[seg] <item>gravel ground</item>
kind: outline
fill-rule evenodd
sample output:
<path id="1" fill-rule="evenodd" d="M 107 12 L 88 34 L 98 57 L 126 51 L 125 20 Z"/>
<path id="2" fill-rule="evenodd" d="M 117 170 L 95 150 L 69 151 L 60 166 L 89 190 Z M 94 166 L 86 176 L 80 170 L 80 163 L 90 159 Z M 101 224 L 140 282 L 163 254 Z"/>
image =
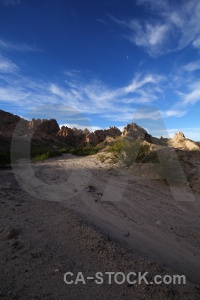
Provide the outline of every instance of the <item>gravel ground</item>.
<path id="1" fill-rule="evenodd" d="M 144 232 L 144 236 L 150 234 L 152 228 L 158 228 L 159 236 L 172 238 L 170 228 L 164 226 L 164 221 L 158 219 L 149 214 L 146 217 L 150 225 L 153 217 L 153 227 L 148 226 L 149 230 L 145 230 L 145 219 L 146 210 L 142 211 L 142 207 L 135 206 L 137 215 L 128 211 L 127 203 L 115 205 L 107 205 L 99 200 L 105 193 L 105 188 L 100 193 L 101 183 L 98 187 L 94 177 L 99 173 L 104 183 L 107 179 L 105 175 L 109 171 L 109 176 L 116 176 L 116 172 L 108 169 L 106 165 L 103 171 L 101 165 L 92 165 L 93 175 L 91 179 L 94 183 L 88 184 L 79 194 L 79 186 L 72 187 L 72 194 L 76 194 L 65 202 L 59 193 L 54 202 L 47 199 L 40 199 L 24 190 L 15 178 L 11 170 L 0 170 L 0 262 L 0 299 L 110 299 L 200 299 L 200 288 L 195 279 L 193 283 L 187 281 L 186 285 L 144 284 L 131 284 L 127 282 L 117 285 L 112 279 L 112 284 L 108 284 L 108 278 L 105 272 L 122 272 L 126 274 L 130 272 L 141 273 L 148 272 L 147 279 L 151 282 L 155 275 L 177 274 L 177 268 L 170 268 L 170 256 L 166 254 L 166 263 L 161 259 L 152 259 L 153 255 L 146 256 L 145 247 L 153 252 L 153 247 L 148 248 L 149 240 L 140 240 L 140 243 L 136 243 L 137 237 Z M 37 176 L 48 184 L 52 184 L 52 180 L 61 183 L 64 179 L 65 163 L 62 158 L 48 161 L 42 164 L 37 164 L 33 167 Z M 188 226 L 190 237 L 184 238 L 175 234 L 174 241 L 180 246 L 183 239 L 185 247 L 183 251 L 197 251 L 196 265 L 198 265 L 199 246 L 196 234 L 192 226 Z M 78 272 L 82 272 L 86 283 L 66 284 L 63 279 L 66 272 L 74 272 L 74 281 Z M 91 164 L 95 164 L 95 158 L 85 158 L 80 161 L 66 156 L 66 160 L 70 158 L 70 165 L 76 167 L 76 162 L 79 166 L 91 168 Z M 188 204 L 181 204 L 183 217 L 180 221 L 184 221 L 188 213 L 193 212 L 192 218 L 197 218 L 194 212 L 196 208 Z M 87 276 L 94 276 L 96 272 L 101 272 L 105 275 L 103 284 L 96 284 L 94 280 L 87 280 Z M 146 195 L 151 205 L 151 195 L 156 193 L 156 186 L 153 186 L 151 191 Z M 133 231 L 127 227 L 128 218 L 132 218 L 131 227 L 133 223 L 137 224 Z M 143 199 L 148 189 L 136 184 L 139 190 L 135 193 L 143 192 Z M 164 196 L 167 192 L 162 184 L 158 189 L 157 194 L 162 190 Z M 168 211 L 171 217 L 171 210 L 176 213 L 178 205 Z M 193 262 L 189 255 L 184 259 L 189 261 L 188 266 Z M 128 190 L 125 194 L 126 199 L 132 191 Z M 107 217 L 108 225 L 102 217 L 103 215 Z M 160 245 L 160 253 L 163 253 L 163 245 Z M 174 231 L 178 233 L 179 227 L 174 227 Z M 192 246 L 187 248 L 189 238 Z M 132 240 L 134 232 L 139 234 Z M 116 218 L 121 221 L 113 224 Z M 156 206 L 162 206 L 161 203 L 156 202 Z M 124 224 L 121 232 L 118 228 Z M 115 235 L 112 228 L 116 226 Z M 158 243 L 151 241 L 154 246 Z M 67 173 L 70 169 L 67 164 Z M 165 227 L 161 231 L 159 227 Z M 126 217 L 124 214 L 126 207 Z M 161 222 L 156 224 L 156 220 Z M 143 227 L 138 226 L 143 223 Z M 94 185 L 97 189 L 93 190 Z M 87 202 L 85 198 L 87 194 Z"/>

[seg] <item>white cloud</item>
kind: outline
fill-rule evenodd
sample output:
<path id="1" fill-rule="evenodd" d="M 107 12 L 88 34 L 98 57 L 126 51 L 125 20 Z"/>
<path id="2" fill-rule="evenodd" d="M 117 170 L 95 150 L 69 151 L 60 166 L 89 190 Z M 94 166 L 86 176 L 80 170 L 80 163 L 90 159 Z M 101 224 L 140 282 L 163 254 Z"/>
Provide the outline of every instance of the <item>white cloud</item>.
<path id="1" fill-rule="evenodd" d="M 143 27 L 140 22 L 135 20 L 131 21 L 129 25 L 130 29 L 132 29 L 133 33 L 129 36 L 127 36 L 129 40 L 133 42 L 138 46 L 142 46 L 149 49 L 148 51 L 152 53 L 157 52 L 159 47 L 164 44 L 167 40 L 168 36 L 167 34 L 169 30 L 169 26 L 165 24 L 158 24 L 154 25 L 150 23 L 145 23 Z"/>
<path id="2" fill-rule="evenodd" d="M 41 51 L 36 47 L 38 46 L 34 45 L 32 46 L 25 43 L 12 43 L 8 41 L 6 41 L 2 39 L 0 39 L 0 49 L 7 50 L 17 51 L 22 52 L 37 52 Z"/>
<path id="3" fill-rule="evenodd" d="M 15 64 L 10 60 L 0 55 L 0 72 L 3 73 L 10 73 L 17 72 L 19 69 L 17 65 Z"/>
<path id="4" fill-rule="evenodd" d="M 0 74 L 0 102 L 15 106 L 21 109 L 22 113 L 28 110 L 38 115 L 36 108 L 44 107 L 41 110 L 41 117 L 47 118 L 48 113 L 50 118 L 56 114 L 57 118 L 66 116 L 65 120 L 59 123 L 64 124 L 78 124 L 81 126 L 88 127 L 87 120 L 89 123 L 88 116 L 96 116 L 112 121 L 128 122 L 134 119 L 147 118 L 155 119 L 160 118 L 157 113 L 134 114 L 137 106 L 142 104 L 155 105 L 160 106 L 161 101 L 165 100 L 164 95 L 165 87 L 169 88 L 168 82 L 169 78 L 164 77 L 159 74 L 148 73 L 144 74 L 136 74 L 128 84 L 117 88 L 110 88 L 99 80 L 87 80 L 77 71 L 65 72 L 66 78 L 59 82 L 49 82 L 22 76 L 20 72 L 16 72 L 17 68 L 14 63 L 10 61 L 0 57 L 0 70 L 5 72 Z M 165 111 L 161 111 L 162 118 L 175 117 L 180 117 L 186 114 L 186 110 L 175 107 Z M 190 89 L 188 95 L 181 93 L 177 98 L 186 98 L 190 100 L 194 98 L 193 90 L 198 89 L 198 84 Z"/>
<path id="5" fill-rule="evenodd" d="M 183 68 L 185 71 L 192 72 L 200 69 L 200 61 L 194 61 L 196 62 L 192 62 L 187 64 L 183 66 Z"/>
<path id="6" fill-rule="evenodd" d="M 181 117 L 185 115 L 186 115 L 187 111 L 185 110 L 175 110 L 171 109 L 171 110 L 164 111 L 162 112 L 162 116 L 163 118 L 170 117 Z"/>
<path id="7" fill-rule="evenodd" d="M 1 4 L 5 5 L 6 6 L 12 6 L 19 5 L 21 2 L 21 0 L 1 0 L 0 3 Z"/>
<path id="8" fill-rule="evenodd" d="M 83 116 L 95 114 L 111 121 L 117 121 L 126 122 L 134 120 L 132 119 L 150 118 L 155 120 L 160 118 L 158 112 L 152 113 L 147 112 L 135 114 L 135 108 L 137 104 L 155 104 L 161 95 L 166 83 L 165 78 L 157 74 L 136 75 L 129 84 L 123 87 L 114 89 L 109 88 L 96 79 L 86 83 L 79 78 L 77 79 L 73 77 L 70 79 L 71 74 L 65 79 L 73 84 L 65 86 L 64 81 L 62 85 L 55 83 L 44 82 L 29 78 L 26 78 L 16 73 L 11 80 L 9 75 L 0 75 L 1 82 L 0 89 L 0 101 L 16 105 L 26 110 L 39 113 L 34 108 L 44 106 L 47 107 L 42 109 L 41 114 L 46 115 L 49 113 L 50 117 L 55 113 L 59 116 L 66 114 L 67 124 L 76 124 L 75 120 L 80 120 L 79 125 L 86 127 L 88 119 Z M 163 118 L 172 117 L 182 117 L 186 112 L 179 109 L 172 109 L 167 111 L 161 112 Z M 61 107 L 59 110 L 57 106 Z M 54 112 L 58 110 L 59 112 Z"/>
<path id="9" fill-rule="evenodd" d="M 67 123 L 65 124 L 61 124 L 60 127 L 65 126 L 69 127 L 70 128 L 75 128 L 84 130 L 86 127 L 90 132 L 94 132 L 96 130 L 102 129 L 101 127 L 97 126 L 86 126 L 74 123 Z"/>
<path id="10" fill-rule="evenodd" d="M 120 26 L 124 32 L 123 36 L 136 45 L 143 47 L 152 56 L 156 56 L 170 52 L 180 50 L 191 44 L 196 48 L 200 48 L 200 4 L 199 0 L 194 0 L 179 2 L 170 2 L 166 0 L 159 1 L 159 0 L 151 1 L 153 0 L 139 0 L 137 4 L 142 5 L 148 10 L 149 18 L 137 20 L 136 19 L 130 20 L 120 20 L 112 16 L 109 18 L 114 22 Z"/>
<path id="11" fill-rule="evenodd" d="M 200 102 L 200 81 L 197 81 L 193 83 L 188 86 L 189 90 L 189 92 L 187 93 L 181 93 L 182 98 L 183 102 L 182 100 L 182 105 L 193 105 L 197 103 L 198 102 Z"/>
<path id="12" fill-rule="evenodd" d="M 193 46 L 196 48 L 200 49 L 200 36 L 196 38 L 193 42 Z"/>

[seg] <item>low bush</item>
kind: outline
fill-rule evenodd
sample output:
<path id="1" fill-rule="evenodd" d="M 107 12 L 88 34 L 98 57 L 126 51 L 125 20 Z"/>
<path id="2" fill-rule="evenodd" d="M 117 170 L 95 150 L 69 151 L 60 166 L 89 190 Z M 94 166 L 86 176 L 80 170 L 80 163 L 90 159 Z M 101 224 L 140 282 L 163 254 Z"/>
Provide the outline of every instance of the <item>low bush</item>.
<path id="1" fill-rule="evenodd" d="M 99 154 L 97 158 L 101 163 L 104 163 L 106 159 L 106 156 L 103 154 Z"/>
<path id="2" fill-rule="evenodd" d="M 48 151 L 47 151 L 43 153 L 37 154 L 39 155 L 35 155 L 32 157 L 32 161 L 35 162 L 43 161 L 48 159 L 51 158 L 59 156 L 63 155 L 62 154 L 60 151 L 54 150 L 50 150 Z"/>
<path id="3" fill-rule="evenodd" d="M 61 154 L 64 154 L 71 153 L 72 148 L 66 147 L 64 147 L 59 150 Z"/>
<path id="4" fill-rule="evenodd" d="M 37 156 L 33 157 L 32 161 L 34 162 L 38 162 L 46 160 L 50 158 L 49 156 L 49 152 L 44 153 L 39 155 L 35 155 Z"/>
<path id="5" fill-rule="evenodd" d="M 71 154 L 79 156 L 86 156 L 93 155 L 99 152 L 101 149 L 97 147 L 90 146 L 86 146 L 84 147 L 71 149 L 70 152 Z"/>
<path id="6" fill-rule="evenodd" d="M 106 151 L 113 153 L 117 153 L 119 154 L 122 150 L 124 146 L 124 141 L 122 140 L 120 140 L 116 142 L 109 146 L 108 150 Z"/>
<path id="7" fill-rule="evenodd" d="M 134 162 L 139 163 L 148 153 L 150 149 L 150 147 L 148 144 L 144 144 L 140 141 L 139 140 L 133 141 L 125 140 L 123 144 L 123 146 L 120 153 L 119 158 L 122 162 L 123 164 L 127 166 L 131 166 Z"/>
<path id="8" fill-rule="evenodd" d="M 5 167 L 11 164 L 10 152 L 1 152 L 0 155 L 0 167 Z"/>

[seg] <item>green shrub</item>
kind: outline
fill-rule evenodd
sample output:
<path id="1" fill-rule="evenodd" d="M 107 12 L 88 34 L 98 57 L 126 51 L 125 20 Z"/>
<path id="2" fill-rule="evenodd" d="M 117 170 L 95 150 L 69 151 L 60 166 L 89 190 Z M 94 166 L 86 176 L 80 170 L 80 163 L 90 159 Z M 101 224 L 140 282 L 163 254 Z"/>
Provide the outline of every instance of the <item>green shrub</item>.
<path id="1" fill-rule="evenodd" d="M 37 156 L 43 155 L 43 154 L 48 152 L 50 150 L 47 148 L 38 148 L 36 149 L 31 149 L 30 154 L 32 158 L 33 158 Z"/>
<path id="2" fill-rule="evenodd" d="M 59 156 L 60 156 L 63 154 L 59 151 L 54 150 L 51 150 L 47 151 L 43 153 L 33 156 L 32 161 L 35 162 L 43 161 L 48 159 L 51 158 Z"/>
<path id="3" fill-rule="evenodd" d="M 102 150 L 97 147 L 90 146 L 86 146 L 84 147 L 71 149 L 70 152 L 71 154 L 79 156 L 84 156 L 93 155 L 99 152 L 100 150 Z"/>
<path id="4" fill-rule="evenodd" d="M 49 153 L 49 158 L 57 157 L 62 155 L 62 153 L 60 151 L 56 150 L 52 150 L 48 151 Z"/>
<path id="5" fill-rule="evenodd" d="M 139 140 L 133 141 L 125 140 L 122 147 L 119 158 L 122 162 L 123 164 L 127 166 L 131 166 L 134 162 L 138 163 L 146 156 L 149 151 L 150 147 L 148 144 L 144 144 L 140 141 Z"/>
<path id="6" fill-rule="evenodd" d="M 66 147 L 64 147 L 59 150 L 61 154 L 64 154 L 71 153 L 72 148 Z"/>
<path id="7" fill-rule="evenodd" d="M 115 144 L 110 145 L 107 151 L 113 153 L 117 153 L 119 154 L 123 148 L 124 146 L 124 141 L 120 140 L 114 143 Z"/>
<path id="8" fill-rule="evenodd" d="M 103 154 L 99 154 L 97 158 L 101 163 L 104 163 L 106 159 L 106 156 Z"/>
<path id="9" fill-rule="evenodd" d="M 35 156 L 32 160 L 33 162 L 37 162 L 42 161 L 49 159 L 50 155 L 49 157 L 49 152 L 48 152 Z"/>

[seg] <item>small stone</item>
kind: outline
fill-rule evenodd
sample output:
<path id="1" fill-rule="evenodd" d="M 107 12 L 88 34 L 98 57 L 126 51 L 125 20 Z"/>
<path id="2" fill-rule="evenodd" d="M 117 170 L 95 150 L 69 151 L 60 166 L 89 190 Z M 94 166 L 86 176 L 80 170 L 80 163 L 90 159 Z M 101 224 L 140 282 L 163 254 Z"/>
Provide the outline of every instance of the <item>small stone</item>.
<path id="1" fill-rule="evenodd" d="M 165 225 L 165 222 L 161 220 L 158 220 L 156 223 L 156 225 L 162 226 Z"/>
<path id="2" fill-rule="evenodd" d="M 129 237 L 130 235 L 129 231 L 128 233 L 124 234 L 124 237 Z"/>
<path id="3" fill-rule="evenodd" d="M 18 235 L 18 231 L 14 228 L 10 228 L 7 233 L 7 234 L 6 238 L 9 239 L 11 239 Z"/>

